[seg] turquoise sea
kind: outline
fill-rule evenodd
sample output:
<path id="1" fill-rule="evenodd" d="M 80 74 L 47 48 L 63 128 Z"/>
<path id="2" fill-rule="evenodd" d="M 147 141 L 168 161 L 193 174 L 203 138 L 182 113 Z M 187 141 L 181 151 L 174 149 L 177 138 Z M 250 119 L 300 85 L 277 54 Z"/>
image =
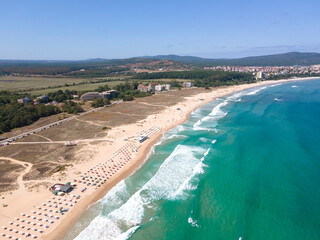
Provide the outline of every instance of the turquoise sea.
<path id="1" fill-rule="evenodd" d="M 320 239 L 320 80 L 312 80 L 270 85 L 247 90 L 215 100 L 193 112 L 187 122 L 167 132 L 154 149 L 143 167 L 117 185 L 102 199 L 87 210 L 64 239 L 88 240 L 113 239 L 147 240 L 168 239 L 267 240 L 281 240 L 285 239 L 296 240 Z"/>

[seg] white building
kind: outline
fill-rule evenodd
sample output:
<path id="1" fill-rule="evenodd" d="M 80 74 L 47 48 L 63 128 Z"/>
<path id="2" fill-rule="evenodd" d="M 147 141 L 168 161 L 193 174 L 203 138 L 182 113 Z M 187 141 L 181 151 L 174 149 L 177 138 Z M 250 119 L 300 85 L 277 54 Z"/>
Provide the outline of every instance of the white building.
<path id="1" fill-rule="evenodd" d="M 111 99 L 114 95 L 116 98 L 119 94 L 119 92 L 115 90 L 111 90 L 100 93 L 96 92 L 90 92 L 83 94 L 80 98 L 80 100 L 85 101 L 90 101 L 94 99 L 104 98 Z"/>
<path id="2" fill-rule="evenodd" d="M 158 92 L 165 90 L 165 85 L 159 85 L 161 84 L 155 86 L 155 91 L 159 91 Z"/>
<path id="3" fill-rule="evenodd" d="M 256 78 L 259 79 L 265 78 L 265 76 L 264 72 L 260 71 L 258 73 L 257 71 Z"/>
<path id="4" fill-rule="evenodd" d="M 30 102 L 30 99 L 27 97 L 19 99 L 16 101 L 19 103 L 25 103 Z"/>
<path id="5" fill-rule="evenodd" d="M 192 82 L 183 82 L 183 87 L 192 87 Z"/>

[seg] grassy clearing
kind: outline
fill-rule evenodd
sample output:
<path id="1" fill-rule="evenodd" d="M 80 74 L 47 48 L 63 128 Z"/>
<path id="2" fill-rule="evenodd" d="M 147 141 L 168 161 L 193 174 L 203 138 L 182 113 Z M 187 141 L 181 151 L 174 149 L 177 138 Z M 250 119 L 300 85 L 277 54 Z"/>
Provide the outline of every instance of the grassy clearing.
<path id="1" fill-rule="evenodd" d="M 26 77 L 6 76 L 2 76 L 0 79 L 0 91 L 3 90 L 13 91 L 26 90 L 30 93 L 35 95 L 39 94 L 43 94 L 59 90 L 64 90 L 68 89 L 73 90 L 90 90 L 103 85 L 107 84 L 111 86 L 111 87 L 122 82 L 118 80 L 119 79 L 114 77 L 106 78 L 89 79 L 77 78 L 64 78 L 34 77 Z M 90 83 L 72 86 L 63 86 L 66 84 L 70 85 L 74 84 L 78 84 L 84 82 L 93 82 L 101 80 L 107 80 L 111 79 L 110 82 L 96 83 Z M 40 88 L 47 88 L 42 90 L 35 90 Z M 62 87 L 56 87 L 60 85 Z M 53 87 L 49 89 L 48 87 Z"/>
<path id="2" fill-rule="evenodd" d="M 54 78 L 46 77 L 28 77 L 6 76 L 2 76 L 0 79 L 0 91 L 3 90 L 13 91 L 26 90 L 30 93 L 36 95 L 45 94 L 56 91 L 69 89 L 70 90 L 76 90 L 80 91 L 87 90 L 93 90 L 98 87 L 107 84 L 112 88 L 112 87 L 125 81 L 125 80 L 134 81 L 142 81 L 135 79 L 130 79 L 127 77 L 120 77 L 124 80 L 118 80 L 120 76 L 118 77 L 98 78 L 94 79 L 72 78 L 68 78 L 58 77 Z M 78 84 L 82 82 L 86 82 L 104 80 L 108 79 L 114 79 L 114 81 L 98 83 L 91 83 L 72 86 L 63 86 L 66 84 L 72 85 L 73 84 Z M 153 79 L 151 80 L 141 80 L 145 83 L 156 82 L 160 83 L 169 82 L 174 79 Z M 42 90 L 32 90 L 34 89 L 38 89 L 40 88 L 47 88 Z M 183 81 L 185 80 L 177 79 L 177 81 Z M 60 85 L 62 87 L 56 87 Z M 53 88 L 49 88 L 47 87 L 55 87 Z"/>
<path id="3" fill-rule="evenodd" d="M 73 83 L 77 84 L 84 81 L 88 81 L 87 79 L 65 78 L 56 78 L 34 77 L 23 77 L 7 76 L 4 76 L 0 77 L 0 90 L 4 90 L 15 91 L 34 88 L 50 87 L 62 85 L 67 84 L 73 84 Z"/>

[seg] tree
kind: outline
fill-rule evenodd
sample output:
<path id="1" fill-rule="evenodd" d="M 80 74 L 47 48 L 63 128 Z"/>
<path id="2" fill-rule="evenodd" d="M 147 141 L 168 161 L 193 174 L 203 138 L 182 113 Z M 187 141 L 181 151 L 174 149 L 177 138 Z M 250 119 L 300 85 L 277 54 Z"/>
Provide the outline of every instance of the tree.
<path id="1" fill-rule="evenodd" d="M 110 100 L 106 98 L 103 99 L 101 98 L 97 99 L 94 99 L 91 104 L 91 106 L 97 108 L 97 107 L 101 107 L 107 105 L 111 104 L 110 103 Z"/>

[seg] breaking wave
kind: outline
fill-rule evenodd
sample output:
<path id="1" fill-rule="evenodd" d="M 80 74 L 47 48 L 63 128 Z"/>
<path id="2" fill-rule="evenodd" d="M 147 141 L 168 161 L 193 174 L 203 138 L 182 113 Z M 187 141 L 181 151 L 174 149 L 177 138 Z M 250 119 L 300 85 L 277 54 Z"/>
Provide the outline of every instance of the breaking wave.
<path id="1" fill-rule="evenodd" d="M 77 240 L 92 239 L 126 239 L 134 233 L 144 221 L 149 221 L 158 208 L 156 202 L 163 199 L 182 199 L 188 196 L 187 191 L 195 189 L 198 185 L 190 181 L 193 177 L 204 172 L 204 167 L 206 166 L 203 162 L 210 149 L 204 149 L 200 147 L 190 146 L 178 145 L 168 158 L 164 161 L 157 172 L 143 187 L 128 198 L 125 183 L 126 182 L 122 181 L 104 197 L 101 201 L 107 204 L 113 204 L 116 208 L 105 216 L 101 215 L 97 216 L 90 224 L 87 228 L 82 231 L 75 239 Z M 123 193 L 128 200 L 123 202 Z M 121 203 L 116 203 L 119 199 Z M 144 219 L 145 215 L 148 219 Z"/>
<path id="2" fill-rule="evenodd" d="M 260 92 L 260 91 L 265 89 L 269 87 L 268 86 L 265 86 L 261 87 L 250 92 L 245 95 L 255 95 Z"/>
<path id="3" fill-rule="evenodd" d="M 228 104 L 228 100 L 224 100 L 224 101 L 220 103 L 212 109 L 212 112 L 207 116 L 203 117 L 203 118 L 198 120 L 193 126 L 193 130 L 204 130 L 211 131 L 214 129 L 211 129 L 199 126 L 203 123 L 209 121 L 213 121 L 211 122 L 217 121 L 222 118 L 226 116 L 227 114 L 228 113 L 221 110 L 223 109 L 220 109 Z"/>

